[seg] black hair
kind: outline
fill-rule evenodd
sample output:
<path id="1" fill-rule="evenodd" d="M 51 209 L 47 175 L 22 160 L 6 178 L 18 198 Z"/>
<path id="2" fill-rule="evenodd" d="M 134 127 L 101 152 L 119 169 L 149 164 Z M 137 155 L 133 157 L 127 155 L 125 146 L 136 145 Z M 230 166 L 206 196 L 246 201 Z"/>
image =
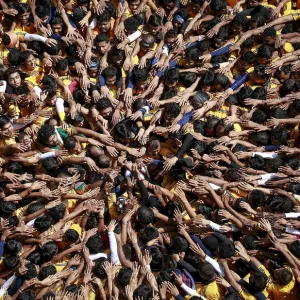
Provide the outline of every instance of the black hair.
<path id="1" fill-rule="evenodd" d="M 42 251 L 42 257 L 45 263 L 46 262 L 51 261 L 55 255 L 56 255 L 58 251 L 58 247 L 56 243 L 54 242 L 49 242 L 45 244 L 44 244 L 41 249 Z"/>
<path id="2" fill-rule="evenodd" d="M 289 185 L 289 191 L 293 193 L 294 194 L 295 194 L 299 195 L 300 193 L 300 183 L 296 182 L 291 182 Z"/>
<path id="3" fill-rule="evenodd" d="M 17 300 L 34 300 L 36 296 L 34 291 L 30 289 L 28 289 L 24 291 L 18 296 Z"/>
<path id="4" fill-rule="evenodd" d="M 130 31 L 134 32 L 137 31 L 138 28 L 140 24 L 138 23 L 140 23 L 138 19 L 134 16 L 132 17 L 127 18 L 124 22 L 124 26 L 126 31 Z"/>
<path id="5" fill-rule="evenodd" d="M 234 268 L 236 273 L 243 278 L 248 274 L 250 273 L 251 269 L 248 263 L 248 262 L 243 259 L 240 258 L 236 260 L 234 264 Z"/>
<path id="6" fill-rule="evenodd" d="M 186 239 L 180 236 L 176 236 L 173 240 L 173 242 L 172 249 L 174 253 L 185 252 L 188 248 L 189 247 L 188 243 Z"/>
<path id="7" fill-rule="evenodd" d="M 293 255 L 297 257 L 298 259 L 300 256 L 300 242 L 299 240 L 295 240 L 297 241 L 294 241 L 290 244 L 289 249 Z"/>
<path id="8" fill-rule="evenodd" d="M 13 49 L 9 49 L 9 52 L 7 56 L 7 59 L 11 66 L 14 67 L 18 66 L 20 58 L 21 53 L 19 49 L 15 48 L 11 48 Z"/>
<path id="9" fill-rule="evenodd" d="M 37 139 L 39 143 L 45 146 L 48 146 L 48 142 L 50 137 L 54 135 L 55 135 L 55 128 L 53 126 L 46 124 L 41 126 L 38 132 Z"/>
<path id="10" fill-rule="evenodd" d="M 150 265 L 151 266 L 151 270 L 155 272 L 160 271 L 162 268 L 163 259 L 163 255 L 160 250 L 160 249 L 155 247 L 150 249 L 150 253 L 152 258 Z"/>
<path id="11" fill-rule="evenodd" d="M 218 12 L 226 9 L 227 7 L 226 1 L 224 0 L 212 0 L 210 3 L 210 9 L 215 12 Z"/>
<path id="12" fill-rule="evenodd" d="M 263 124 L 267 119 L 267 115 L 266 111 L 260 108 L 261 109 L 257 109 L 253 114 L 251 118 L 251 122 L 252 121 L 259 124 Z"/>
<path id="13" fill-rule="evenodd" d="M 278 172 L 278 168 L 283 165 L 283 161 L 280 157 L 276 157 L 274 158 L 269 158 L 265 159 L 265 169 L 267 172 L 274 173 Z"/>
<path id="14" fill-rule="evenodd" d="M 55 275 L 57 273 L 56 269 L 54 265 L 50 265 L 46 266 L 40 269 L 38 276 L 39 281 L 40 280 L 43 280 L 52 275 Z"/>
<path id="15" fill-rule="evenodd" d="M 252 206 L 255 208 L 260 207 L 265 205 L 266 201 L 266 195 L 260 190 L 255 189 L 250 192 L 251 196 Z"/>
<path id="16" fill-rule="evenodd" d="M 64 218 L 65 212 L 66 212 L 66 208 L 65 204 L 61 203 L 62 204 L 57 205 L 54 207 L 49 209 L 50 215 L 51 216 L 53 220 L 57 221 Z"/>
<path id="17" fill-rule="evenodd" d="M 146 244 L 148 242 L 159 237 L 159 235 L 158 231 L 155 227 L 150 226 L 143 228 L 141 231 L 141 238 L 142 242 Z"/>
<path id="18" fill-rule="evenodd" d="M 277 274 L 276 272 L 276 277 L 278 284 L 284 286 L 288 284 L 292 281 L 293 277 L 293 276 L 292 272 L 287 269 L 283 268 L 285 269 L 278 270 Z"/>
<path id="19" fill-rule="evenodd" d="M 164 80 L 168 82 L 173 83 L 178 82 L 179 78 L 179 70 L 176 68 L 170 68 L 172 69 L 168 69 L 164 74 Z"/>
<path id="20" fill-rule="evenodd" d="M 44 215 L 42 215 L 35 219 L 34 223 L 34 227 L 39 231 L 45 231 L 49 229 L 52 226 L 53 222 L 52 218 L 48 216 Z"/>
<path id="21" fill-rule="evenodd" d="M 130 284 L 131 279 L 133 271 L 129 268 L 121 268 L 118 274 L 118 284 L 122 287 L 124 287 Z"/>
<path id="22" fill-rule="evenodd" d="M 221 258 L 228 258 L 234 256 L 235 252 L 235 248 L 233 243 L 231 242 L 220 242 L 218 245 L 218 253 Z"/>
<path id="23" fill-rule="evenodd" d="M 15 254 L 8 254 L 10 255 L 6 255 L 3 259 L 3 263 L 4 267 L 8 270 L 12 270 L 18 266 L 20 262 L 20 258 L 19 255 Z"/>
<path id="24" fill-rule="evenodd" d="M 4 246 L 4 253 L 14 254 L 18 254 L 22 249 L 22 243 L 19 241 L 12 239 L 7 241 L 6 242 Z"/>
<path id="25" fill-rule="evenodd" d="M 140 297 L 140 299 L 149 300 L 152 298 L 152 288 L 148 285 L 139 285 L 135 290 L 133 294 L 133 300 L 138 300 L 138 297 Z"/>
<path id="26" fill-rule="evenodd" d="M 79 287 L 75 284 L 72 284 L 66 287 L 66 292 L 69 292 L 75 295 L 77 295 L 79 291 Z"/>
<path id="27" fill-rule="evenodd" d="M 126 118 L 118 123 L 115 127 L 115 135 L 120 138 L 124 138 L 128 139 L 132 138 L 132 134 L 136 135 L 138 133 L 138 129 L 135 122 L 133 122 L 130 118 Z"/>
<path id="28" fill-rule="evenodd" d="M 55 171 L 56 171 L 59 166 L 57 159 L 58 158 L 51 157 L 49 157 L 45 159 L 42 162 L 42 166 L 46 169 L 47 173 L 51 173 Z"/>
<path id="29" fill-rule="evenodd" d="M 140 206 L 137 211 L 137 215 L 140 222 L 147 225 L 150 224 L 154 222 L 154 215 L 152 210 L 148 207 L 144 206 Z"/>
<path id="30" fill-rule="evenodd" d="M 37 277 L 37 272 L 34 264 L 30 262 L 25 265 L 25 266 L 27 269 L 26 273 L 21 277 L 25 280 L 29 280 L 34 278 Z"/>
<path id="31" fill-rule="evenodd" d="M 198 266 L 199 274 L 205 281 L 211 280 L 216 276 L 215 271 L 213 267 L 210 263 L 204 262 L 200 262 Z"/>
<path id="32" fill-rule="evenodd" d="M 14 203 L 6 201 L 0 201 L 0 217 L 5 218 L 5 219 L 11 216 L 16 209 L 16 205 Z"/>
<path id="33" fill-rule="evenodd" d="M 98 235 L 96 234 L 89 238 L 87 242 L 86 241 L 86 246 L 90 251 L 91 254 L 96 254 L 102 251 L 103 247 L 103 242 L 102 238 Z"/>
<path id="34" fill-rule="evenodd" d="M 169 115 L 175 118 L 179 115 L 180 111 L 180 107 L 178 103 L 168 103 L 165 107 L 165 111 L 164 113 Z"/>
<path id="35" fill-rule="evenodd" d="M 267 284 L 267 277 L 264 273 L 260 272 L 256 272 L 252 274 L 249 279 L 249 284 L 251 285 L 251 289 L 256 293 L 261 292 L 264 290 Z"/>
<path id="36" fill-rule="evenodd" d="M 93 270 L 96 276 L 102 279 L 104 279 L 106 276 L 106 271 L 105 271 L 103 266 L 104 262 L 108 261 L 108 259 L 103 257 L 101 258 L 100 258 L 94 261 L 95 265 L 94 270 Z"/>

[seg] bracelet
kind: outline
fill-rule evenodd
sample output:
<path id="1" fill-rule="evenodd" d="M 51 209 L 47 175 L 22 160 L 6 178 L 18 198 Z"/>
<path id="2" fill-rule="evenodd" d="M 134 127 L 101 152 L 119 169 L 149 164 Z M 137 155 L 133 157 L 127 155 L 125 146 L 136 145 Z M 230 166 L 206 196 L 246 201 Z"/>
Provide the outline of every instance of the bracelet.
<path id="1" fill-rule="evenodd" d="M 122 221 L 122 224 L 127 225 L 129 223 L 127 222 Z"/>
<path id="2" fill-rule="evenodd" d="M 99 219 L 104 219 L 104 216 L 100 216 L 99 214 Z"/>
<path id="3" fill-rule="evenodd" d="M 20 294 L 23 293 L 23 290 L 18 289 L 18 291 Z"/>

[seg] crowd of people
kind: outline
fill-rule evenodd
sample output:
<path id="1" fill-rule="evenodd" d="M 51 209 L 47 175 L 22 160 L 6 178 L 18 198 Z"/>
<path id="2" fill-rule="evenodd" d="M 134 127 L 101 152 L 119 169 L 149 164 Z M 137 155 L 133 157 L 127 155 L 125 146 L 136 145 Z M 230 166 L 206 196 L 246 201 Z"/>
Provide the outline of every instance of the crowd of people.
<path id="1" fill-rule="evenodd" d="M 0 233 L 0 300 L 73 300 L 77 299 L 144 300 L 177 299 L 206 300 L 290 300 L 300 300 L 300 1 L 289 0 L 144 0 L 0 0 Z"/>

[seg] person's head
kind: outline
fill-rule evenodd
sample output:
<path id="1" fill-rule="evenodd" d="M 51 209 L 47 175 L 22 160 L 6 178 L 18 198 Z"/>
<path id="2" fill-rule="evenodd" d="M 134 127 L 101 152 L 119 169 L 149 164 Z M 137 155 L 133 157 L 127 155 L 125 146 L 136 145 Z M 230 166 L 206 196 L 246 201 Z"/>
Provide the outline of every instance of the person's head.
<path id="1" fill-rule="evenodd" d="M 248 195 L 248 201 L 253 208 L 261 207 L 265 205 L 266 201 L 266 195 L 261 190 L 253 189 Z"/>
<path id="2" fill-rule="evenodd" d="M 66 293 L 70 293 L 76 295 L 77 295 L 79 291 L 79 288 L 76 284 L 72 284 L 70 285 L 65 288 L 66 292 Z"/>
<path id="3" fill-rule="evenodd" d="M 170 88 L 174 88 L 179 80 L 179 70 L 176 68 L 172 68 L 167 70 L 164 75 L 164 82 L 166 87 L 170 89 Z"/>
<path id="4" fill-rule="evenodd" d="M 86 16 L 87 12 L 86 10 L 80 7 L 75 7 L 73 11 L 73 18 L 76 25 L 76 26 L 80 28 L 81 27 L 80 22 L 85 16 Z"/>
<path id="5" fill-rule="evenodd" d="M 293 241 L 289 246 L 289 249 L 293 255 L 297 257 L 298 259 L 300 256 L 300 242 L 299 240 L 295 240 L 297 241 Z"/>
<path id="6" fill-rule="evenodd" d="M 142 242 L 146 244 L 146 243 L 159 237 L 159 235 L 158 231 L 155 227 L 149 226 L 150 227 L 146 227 L 141 230 L 141 238 Z"/>
<path id="7" fill-rule="evenodd" d="M 222 300 L 240 300 L 240 298 L 239 294 L 238 294 L 234 292 L 230 292 L 228 293 L 224 296 L 220 299 Z"/>
<path id="8" fill-rule="evenodd" d="M 276 173 L 278 172 L 278 168 L 283 165 L 283 160 L 281 158 L 277 157 L 273 158 L 269 158 L 265 159 L 265 170 L 270 173 Z"/>
<path id="9" fill-rule="evenodd" d="M 153 212 L 149 207 L 145 206 L 140 206 L 137 211 L 138 221 L 146 225 L 152 224 L 154 221 L 154 216 Z"/>
<path id="10" fill-rule="evenodd" d="M 206 92 L 199 90 L 198 90 L 194 96 L 190 100 L 190 102 L 194 109 L 196 110 L 202 107 L 210 98 L 210 97 Z"/>
<path id="11" fill-rule="evenodd" d="M 250 277 L 249 279 L 249 283 L 251 287 L 251 290 L 256 293 L 261 292 L 266 288 L 267 282 L 267 277 L 264 273 L 260 272 L 254 272 Z"/>
<path id="12" fill-rule="evenodd" d="M 114 67 L 108 67 L 103 70 L 102 75 L 104 77 L 106 85 L 109 87 L 111 87 L 115 85 L 116 84 L 117 76 L 117 69 Z"/>
<path id="13" fill-rule="evenodd" d="M 277 69 L 275 73 L 275 77 L 279 80 L 281 84 L 285 82 L 286 80 L 290 79 L 291 75 L 291 65 L 286 65 L 284 66 L 280 67 L 282 68 Z"/>
<path id="14" fill-rule="evenodd" d="M 288 130 L 285 127 L 281 126 L 277 126 L 273 128 L 271 132 L 271 140 L 272 144 L 277 145 L 286 145 L 288 141 L 290 134 Z"/>
<path id="15" fill-rule="evenodd" d="M 39 129 L 37 139 L 39 143 L 45 146 L 52 147 L 58 145 L 58 140 L 55 132 L 55 128 L 53 126 L 46 124 Z"/>
<path id="16" fill-rule="evenodd" d="M 147 146 L 147 153 L 151 156 L 155 156 L 159 154 L 161 147 L 160 145 L 160 141 L 158 139 L 154 139 L 150 141 Z"/>
<path id="17" fill-rule="evenodd" d="M 69 243 L 71 244 L 77 242 L 79 238 L 79 233 L 74 229 L 69 229 L 65 232 L 64 237 L 64 241 Z"/>
<path id="18" fill-rule="evenodd" d="M 253 52 L 251 51 L 247 51 L 243 53 L 240 58 L 237 62 L 237 64 L 239 71 L 245 71 L 251 67 L 254 64 L 255 60 L 255 56 Z"/>
<path id="19" fill-rule="evenodd" d="M 65 216 L 66 208 L 66 206 L 62 203 L 58 205 L 57 205 L 54 207 L 50 209 L 49 210 L 50 216 L 51 216 L 53 220 L 57 221 L 61 219 Z"/>
<path id="20" fill-rule="evenodd" d="M 101 33 L 102 34 L 109 34 L 109 33 L 111 29 L 111 14 L 106 8 L 100 15 L 96 16 L 97 22 L 97 27 Z"/>
<path id="21" fill-rule="evenodd" d="M 8 217 L 12 216 L 13 212 L 16 210 L 16 206 L 15 204 L 11 202 L 3 201 L 1 199 L 0 204 L 0 217 L 4 218 L 8 218 Z"/>
<path id="22" fill-rule="evenodd" d="M 147 87 L 148 81 L 149 72 L 148 68 L 134 68 L 133 73 L 133 74 L 135 81 L 136 85 L 139 89 L 143 90 Z"/>
<path id="23" fill-rule="evenodd" d="M 14 88 L 21 86 L 21 84 L 22 80 L 20 71 L 15 67 L 11 67 L 7 69 L 4 74 L 4 77 L 8 84 Z"/>
<path id="24" fill-rule="evenodd" d="M 51 261 L 53 258 L 58 252 L 58 247 L 56 243 L 54 242 L 49 242 L 45 244 L 44 244 L 41 249 L 42 252 L 41 252 L 44 263 L 45 262 Z"/>
<path id="25" fill-rule="evenodd" d="M 171 124 L 175 118 L 179 115 L 180 111 L 180 107 L 179 104 L 175 103 L 170 103 L 166 105 L 165 108 L 164 116 L 163 117 L 165 124 Z"/>
<path id="26" fill-rule="evenodd" d="M 224 0 L 212 0 L 210 3 L 210 7 L 209 5 L 212 14 L 215 16 L 219 16 L 223 15 L 226 11 L 227 7 L 226 1 Z"/>
<path id="27" fill-rule="evenodd" d="M 271 62 L 274 50 L 274 48 L 266 44 L 264 44 L 258 48 L 257 52 L 256 61 L 258 64 L 262 64 L 266 65 L 270 63 Z"/>
<path id="28" fill-rule="evenodd" d="M 152 288 L 148 285 L 140 285 L 134 290 L 133 295 L 133 300 L 144 299 L 150 300 L 152 297 L 152 292 L 153 294 Z"/>
<path id="29" fill-rule="evenodd" d="M 155 39 L 153 35 L 149 34 L 145 34 L 147 35 L 143 35 L 141 41 L 140 40 L 140 45 L 141 51 L 144 51 L 144 53 L 147 53 L 153 49 L 155 43 Z"/>
<path id="30" fill-rule="evenodd" d="M 40 269 L 38 276 L 39 281 L 40 280 L 43 280 L 52 275 L 55 275 L 57 272 L 55 266 L 51 265 L 47 265 L 49 266 L 46 266 Z"/>
<path id="31" fill-rule="evenodd" d="M 262 64 L 256 64 L 254 67 L 254 71 L 250 74 L 250 78 L 253 82 L 254 84 L 258 85 L 262 85 L 266 83 L 269 77 L 269 76 L 266 72 L 266 65 Z M 264 57 L 261 59 L 265 60 L 269 59 L 265 57 Z M 267 53 L 270 54 L 269 50 L 268 52 L 264 53 L 267 55 Z M 267 47 L 266 45 L 265 47 Z M 264 49 L 263 47 L 262 49 Z M 269 57 L 269 55 L 267 56 Z"/>
<path id="32" fill-rule="evenodd" d="M 29 280 L 37 277 L 37 270 L 34 264 L 30 262 L 28 262 L 25 266 L 27 270 L 23 276 L 22 276 L 24 280 Z"/>
<path id="33" fill-rule="evenodd" d="M 127 36 L 132 34 L 137 31 L 138 28 L 140 24 L 139 23 L 139 19 L 138 21 L 137 17 L 133 16 L 128 18 L 124 21 L 125 33 L 126 31 Z M 141 0 L 137 0 L 139 1 Z"/>
<path id="34" fill-rule="evenodd" d="M 250 120 L 254 122 L 259 124 L 263 124 L 267 119 L 267 114 L 266 110 L 265 110 L 261 108 L 262 109 L 257 109 L 253 114 Z"/>
<path id="35" fill-rule="evenodd" d="M 182 28 L 184 22 L 188 19 L 189 15 L 189 13 L 183 8 L 179 8 L 175 13 L 173 17 L 172 23 L 174 28 L 178 29 Z"/>
<path id="36" fill-rule="evenodd" d="M 98 235 L 97 234 L 92 236 L 91 236 L 86 243 L 86 247 L 89 249 L 90 253 L 91 254 L 95 254 L 100 253 L 103 249 L 103 242 L 102 238 Z"/>
<path id="37" fill-rule="evenodd" d="M 30 21 L 29 19 L 30 17 L 31 9 L 30 11 L 30 6 L 26 3 L 18 3 L 17 8 L 18 14 L 18 18 L 20 21 L 22 25 L 28 25 Z"/>
<path id="38" fill-rule="evenodd" d="M 126 145 L 129 145 L 132 140 L 134 139 L 138 132 L 138 129 L 135 122 L 133 122 L 130 118 L 126 118 L 119 122 L 115 127 L 115 137 L 121 142 Z"/>
<path id="39" fill-rule="evenodd" d="M 151 248 L 150 253 L 150 254 L 152 258 L 150 265 L 152 271 L 156 272 L 161 270 L 163 266 L 162 267 L 164 257 L 160 249 L 155 247 L 156 248 Z"/>
<path id="40" fill-rule="evenodd" d="M 137 11 L 137 7 L 138 8 L 140 4 L 140 0 L 129 0 L 128 3 L 129 9 L 133 14 Z"/>
<path id="41" fill-rule="evenodd" d="M 269 27 L 265 29 L 261 36 L 261 38 L 264 44 L 273 47 L 275 43 L 276 37 L 276 29 L 275 31 L 274 27 Z"/>
<path id="42" fill-rule="evenodd" d="M 245 15 L 241 14 L 237 14 L 231 24 L 231 33 L 235 35 L 239 34 L 242 32 L 247 30 L 249 22 L 248 18 Z"/>
<path id="43" fill-rule="evenodd" d="M 95 42 L 97 50 L 98 53 L 103 55 L 104 54 L 108 51 L 110 44 L 110 42 L 107 34 L 105 33 L 101 33 L 97 35 L 95 39 Z"/>
<path id="44" fill-rule="evenodd" d="M 279 285 L 283 286 L 287 285 L 292 281 L 293 277 L 293 273 L 289 270 L 285 268 L 279 268 L 274 271 L 274 277 Z"/>
<path id="45" fill-rule="evenodd" d="M 33 71 L 36 67 L 36 59 L 33 55 L 31 51 L 27 50 L 23 52 L 22 52 L 20 56 L 20 63 L 22 63 L 26 70 L 31 71 Z"/>
<path id="46" fill-rule="evenodd" d="M 213 71 L 209 70 L 210 71 L 205 72 L 202 76 L 200 80 L 200 82 L 201 90 L 205 92 L 210 92 L 212 88 L 212 83 L 213 85 L 215 75 Z"/>
<path id="47" fill-rule="evenodd" d="M 35 219 L 34 223 L 34 227 L 40 232 L 46 231 L 47 230 L 52 226 L 53 222 L 52 218 L 49 217 L 45 215 L 43 216 L 39 216 L 39 217 Z"/>
<path id="48" fill-rule="evenodd" d="M 68 136 L 68 137 L 64 139 L 64 146 L 69 152 L 70 153 L 75 154 L 79 154 L 82 150 L 81 144 L 80 143 L 76 138 L 72 136 Z"/>
<path id="49" fill-rule="evenodd" d="M 213 267 L 210 263 L 204 262 L 200 262 L 198 268 L 199 273 L 200 277 L 202 277 L 205 281 L 209 281 L 213 279 L 216 275 L 215 271 Z"/>
<path id="50" fill-rule="evenodd" d="M 218 74 L 214 77 L 213 88 L 214 92 L 219 93 L 219 92 L 223 92 L 229 85 L 229 82 L 228 77 L 222 74 Z"/>
<path id="51" fill-rule="evenodd" d="M 233 243 L 231 242 L 220 242 L 219 244 L 218 242 L 218 246 L 217 250 L 218 254 L 221 258 L 228 258 L 234 256 L 235 252 L 235 248 Z"/>
<path id="52" fill-rule="evenodd" d="M 4 253 L 14 254 L 18 254 L 22 249 L 22 243 L 19 241 L 12 239 L 6 242 L 4 246 Z"/>
<path id="53" fill-rule="evenodd" d="M 97 109 L 102 117 L 105 119 L 110 120 L 113 114 L 113 107 L 111 102 L 108 98 L 104 97 L 99 99 L 96 105 Z"/>
<path id="54" fill-rule="evenodd" d="M 216 127 L 216 137 L 219 137 L 224 136 L 229 134 L 229 132 L 233 130 L 233 125 L 231 124 L 225 124 L 227 123 L 223 121 L 225 120 L 220 120 L 222 121 L 219 121 Z"/>
<path id="55" fill-rule="evenodd" d="M 176 47 L 177 31 L 175 29 L 171 29 L 167 31 L 165 38 L 166 43 L 170 50 L 172 50 Z"/>
<path id="56" fill-rule="evenodd" d="M 166 9 L 168 11 L 172 10 L 173 9 L 175 5 L 175 1 L 173 0 L 162 0 L 162 4 L 165 10 Z"/>
<path id="57" fill-rule="evenodd" d="M 251 270 L 250 266 L 249 266 L 248 262 L 243 259 L 240 258 L 236 260 L 234 264 L 234 270 L 237 274 L 243 278 L 249 274 Z"/>
<path id="58" fill-rule="evenodd" d="M 64 25 L 62 18 L 59 16 L 55 16 L 51 21 L 51 28 L 54 34 L 58 34 L 61 35 L 63 30 L 63 23 Z"/>
<path id="59" fill-rule="evenodd" d="M 228 29 L 224 27 L 222 27 L 219 31 L 213 38 L 213 39 L 212 43 L 214 48 L 217 49 L 221 47 L 227 42 L 229 35 Z"/>
<path id="60" fill-rule="evenodd" d="M 149 33 L 155 36 L 158 34 L 161 28 L 162 24 L 162 18 L 156 14 L 152 14 L 149 18 L 147 25 L 148 25 Z"/>
<path id="61" fill-rule="evenodd" d="M 113 64 L 117 66 L 117 67 L 121 67 L 123 65 L 125 58 L 125 51 L 123 50 L 121 50 L 116 47 L 115 47 L 111 50 L 110 54 Z"/>
<path id="62" fill-rule="evenodd" d="M 172 248 L 173 252 L 178 254 L 182 252 L 186 252 L 189 246 L 187 240 L 184 238 L 180 236 L 175 236 L 175 238 L 173 240 Z"/>
<path id="63" fill-rule="evenodd" d="M 20 294 L 17 298 L 17 300 L 34 300 L 36 296 L 34 291 L 30 289 L 28 289 L 26 290 L 21 293 Z"/>
<path id="64" fill-rule="evenodd" d="M 132 274 L 133 273 L 131 269 L 129 268 L 121 268 L 118 274 L 118 284 L 123 288 L 125 288 L 125 286 L 129 285 L 131 280 Z"/>
<path id="65" fill-rule="evenodd" d="M 41 19 L 43 24 L 47 23 L 48 20 L 50 15 L 50 7 L 41 5 L 40 5 L 36 7 L 35 12 L 37 16 Z"/>

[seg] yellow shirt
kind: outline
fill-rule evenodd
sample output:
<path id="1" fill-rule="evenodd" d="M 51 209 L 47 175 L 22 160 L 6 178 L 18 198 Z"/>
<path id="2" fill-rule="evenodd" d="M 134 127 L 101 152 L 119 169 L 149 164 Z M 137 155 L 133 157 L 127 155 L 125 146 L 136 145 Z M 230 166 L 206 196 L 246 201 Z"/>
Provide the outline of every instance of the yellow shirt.
<path id="1" fill-rule="evenodd" d="M 218 285 L 216 281 L 214 281 L 206 285 L 196 284 L 196 289 L 199 294 L 204 296 L 207 300 L 219 300 L 225 295 L 225 291 L 223 287 L 219 285 Z"/>

